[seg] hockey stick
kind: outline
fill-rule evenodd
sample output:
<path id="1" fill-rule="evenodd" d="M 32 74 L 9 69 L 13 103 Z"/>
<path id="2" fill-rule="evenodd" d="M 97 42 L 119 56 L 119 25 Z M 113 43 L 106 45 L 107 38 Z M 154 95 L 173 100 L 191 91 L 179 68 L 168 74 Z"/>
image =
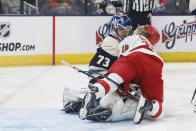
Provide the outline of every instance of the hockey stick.
<path id="1" fill-rule="evenodd" d="M 63 60 L 62 59 L 62 64 L 63 64 L 73 69 L 77 70 L 77 71 L 86 75 L 94 79 L 99 80 L 97 77 L 92 76 L 92 75 L 87 73 L 87 71 L 84 71 L 68 63 Z M 101 76 L 102 76 L 102 77 L 107 79 L 113 83 L 117 86 L 119 90 L 122 89 L 121 85 L 120 85 L 116 82 L 113 80 L 107 77 L 109 76 L 105 75 L 104 75 L 97 72 L 94 72 L 97 74 Z M 130 98 L 134 99 L 134 100 L 138 101 L 138 98 L 134 96 L 130 93 L 129 94 Z"/>
<path id="2" fill-rule="evenodd" d="M 76 70 L 79 72 L 80 72 L 94 79 L 98 80 L 99 79 L 95 77 L 90 74 L 87 73 L 87 71 L 84 71 L 68 63 L 63 60 L 62 59 L 62 64 L 63 64 Z M 120 87 L 120 85 L 111 79 L 109 78 L 105 75 L 101 74 L 97 72 L 94 72 L 97 74 L 103 77 L 108 79 L 108 80 L 112 82 L 118 87 Z"/>
<path id="3" fill-rule="evenodd" d="M 196 93 L 196 88 L 195 90 L 192 97 L 191 102 L 192 104 L 194 97 L 195 99 Z"/>
<path id="4" fill-rule="evenodd" d="M 82 73 L 94 79 L 98 80 L 99 79 L 95 77 L 90 74 L 87 73 L 87 71 L 84 71 L 68 63 L 63 60 L 62 59 L 62 64 L 63 64 L 73 69 L 77 70 L 77 71 Z"/>
<path id="5" fill-rule="evenodd" d="M 87 71 L 84 71 L 66 62 L 62 60 L 62 64 L 63 64 L 73 69 L 77 70 L 77 71 L 82 73 L 95 79 L 97 79 L 97 78 L 87 73 Z M 134 123 L 139 124 L 143 119 L 143 115 L 145 114 L 142 114 L 138 111 L 136 111 L 135 115 L 134 116 Z M 118 87 L 119 90 L 121 86 L 117 83 L 111 79 L 109 78 L 105 75 L 103 75 L 99 73 L 95 72 L 95 73 L 100 75 L 112 82 Z M 132 95 L 132 94 L 129 93 L 129 97 L 136 101 L 139 101 L 137 97 Z M 137 110 L 139 110 L 139 107 L 137 107 L 138 109 Z"/>

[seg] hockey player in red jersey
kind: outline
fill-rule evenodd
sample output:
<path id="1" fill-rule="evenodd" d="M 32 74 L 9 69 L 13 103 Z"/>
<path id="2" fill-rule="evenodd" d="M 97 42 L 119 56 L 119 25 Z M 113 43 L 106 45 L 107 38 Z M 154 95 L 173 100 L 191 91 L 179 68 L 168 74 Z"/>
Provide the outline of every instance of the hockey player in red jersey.
<path id="1" fill-rule="evenodd" d="M 99 46 L 96 53 L 92 59 L 89 65 L 89 67 L 88 74 L 94 77 L 93 79 L 91 78 L 89 78 L 89 87 L 90 89 L 92 84 L 93 84 L 99 79 L 104 78 L 100 75 L 102 75 L 106 74 L 108 70 L 114 62 L 116 60 L 117 60 L 119 53 L 120 52 L 118 46 L 121 41 L 128 36 L 128 34 L 132 27 L 131 25 L 131 21 L 128 16 L 121 12 L 116 13 L 118 14 L 113 15 L 113 16 L 109 23 L 111 24 L 109 25 L 115 28 L 103 39 L 103 40 L 99 45 Z M 69 89 L 69 90 L 65 88 L 64 92 L 63 105 L 64 106 L 63 109 L 66 113 L 74 112 L 78 112 L 79 108 L 80 109 L 82 102 L 82 101 L 81 97 L 73 97 L 76 96 L 76 93 L 72 93 L 75 92 Z M 83 94 L 79 94 L 80 96 Z"/>
<path id="2" fill-rule="evenodd" d="M 150 25 L 146 25 L 144 26 L 140 26 L 133 32 L 133 36 L 129 36 L 122 41 L 119 45 L 119 49 L 121 49 L 119 58 L 116 60 L 109 70 L 106 77 L 98 81 L 94 84 L 92 89 L 85 96 L 83 102 L 82 108 L 80 109 L 79 116 L 82 119 L 86 119 L 96 121 L 102 121 L 113 120 L 113 121 L 125 119 L 133 119 L 136 124 L 140 123 L 143 119 L 145 115 L 150 116 L 152 118 L 156 118 L 160 115 L 162 110 L 163 94 L 163 84 L 162 75 L 163 61 L 159 55 L 153 50 L 153 46 L 159 41 L 160 37 L 159 33 L 156 28 Z M 129 90 L 128 83 L 131 81 L 139 85 L 141 90 L 141 95 L 138 101 L 132 98 L 124 99 L 121 95 L 127 94 Z M 95 99 L 102 97 L 99 108 L 94 108 Z M 120 85 L 124 84 L 122 91 Z M 129 103 L 126 101 L 129 100 Z"/>

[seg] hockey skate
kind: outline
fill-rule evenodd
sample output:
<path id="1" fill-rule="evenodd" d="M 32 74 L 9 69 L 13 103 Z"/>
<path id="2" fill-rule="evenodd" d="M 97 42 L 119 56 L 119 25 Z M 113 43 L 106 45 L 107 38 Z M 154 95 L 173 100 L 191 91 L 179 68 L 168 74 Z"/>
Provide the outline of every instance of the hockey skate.
<path id="1" fill-rule="evenodd" d="M 84 97 L 81 108 L 79 112 L 79 118 L 83 120 L 86 119 L 89 112 L 92 108 L 95 108 L 96 102 L 96 97 L 94 92 L 92 91 L 90 92 L 88 92 Z"/>
<path id="2" fill-rule="evenodd" d="M 152 102 L 154 101 L 151 101 L 145 98 L 141 95 L 137 108 L 135 114 L 134 118 L 134 122 L 135 124 L 139 124 L 144 118 L 144 117 L 146 114 L 146 112 L 151 111 L 152 111 L 153 107 L 153 103 Z"/>

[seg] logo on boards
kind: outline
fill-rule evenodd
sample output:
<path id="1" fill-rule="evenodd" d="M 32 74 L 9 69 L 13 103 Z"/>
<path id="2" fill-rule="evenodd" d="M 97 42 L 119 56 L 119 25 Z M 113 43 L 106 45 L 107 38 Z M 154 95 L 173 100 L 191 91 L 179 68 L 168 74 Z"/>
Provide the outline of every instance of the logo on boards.
<path id="1" fill-rule="evenodd" d="M 189 23 L 185 20 L 184 19 L 183 24 L 179 25 L 178 24 L 177 26 L 175 22 L 171 22 L 171 23 L 166 25 L 164 29 L 163 31 L 162 29 L 162 43 L 166 43 L 166 47 L 167 49 L 171 49 L 173 48 L 175 44 L 177 39 L 183 39 L 183 38 L 185 39 L 185 43 L 189 42 L 188 41 L 189 38 L 191 42 L 193 39 L 193 35 L 196 35 L 196 21 L 190 22 Z"/>
<path id="2" fill-rule="evenodd" d="M 0 38 L 6 38 L 10 35 L 11 29 L 10 28 L 10 24 L 7 22 L 1 22 L 0 20 Z"/>

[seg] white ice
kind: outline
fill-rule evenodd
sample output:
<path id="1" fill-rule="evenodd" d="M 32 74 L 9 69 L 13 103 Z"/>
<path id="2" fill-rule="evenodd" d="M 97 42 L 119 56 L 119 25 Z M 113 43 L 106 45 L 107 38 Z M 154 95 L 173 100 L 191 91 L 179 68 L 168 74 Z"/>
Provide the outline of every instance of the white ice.
<path id="1" fill-rule="evenodd" d="M 60 110 L 62 109 L 62 96 L 64 87 L 79 89 L 87 86 L 88 78 L 83 74 L 77 72 L 69 67 L 61 66 L 50 66 L 28 67 L 18 67 L 0 68 L 0 131 L 196 131 L 196 113 L 193 112 L 194 108 L 190 103 L 192 95 L 196 86 L 196 63 L 166 63 L 163 70 L 164 88 L 164 105 L 162 117 L 156 120 L 144 120 L 140 125 L 135 125 L 132 120 L 129 120 L 117 122 L 93 122 L 85 120 L 80 120 L 76 114 L 66 114 Z M 87 70 L 87 65 L 75 65 L 83 70 Z"/>

